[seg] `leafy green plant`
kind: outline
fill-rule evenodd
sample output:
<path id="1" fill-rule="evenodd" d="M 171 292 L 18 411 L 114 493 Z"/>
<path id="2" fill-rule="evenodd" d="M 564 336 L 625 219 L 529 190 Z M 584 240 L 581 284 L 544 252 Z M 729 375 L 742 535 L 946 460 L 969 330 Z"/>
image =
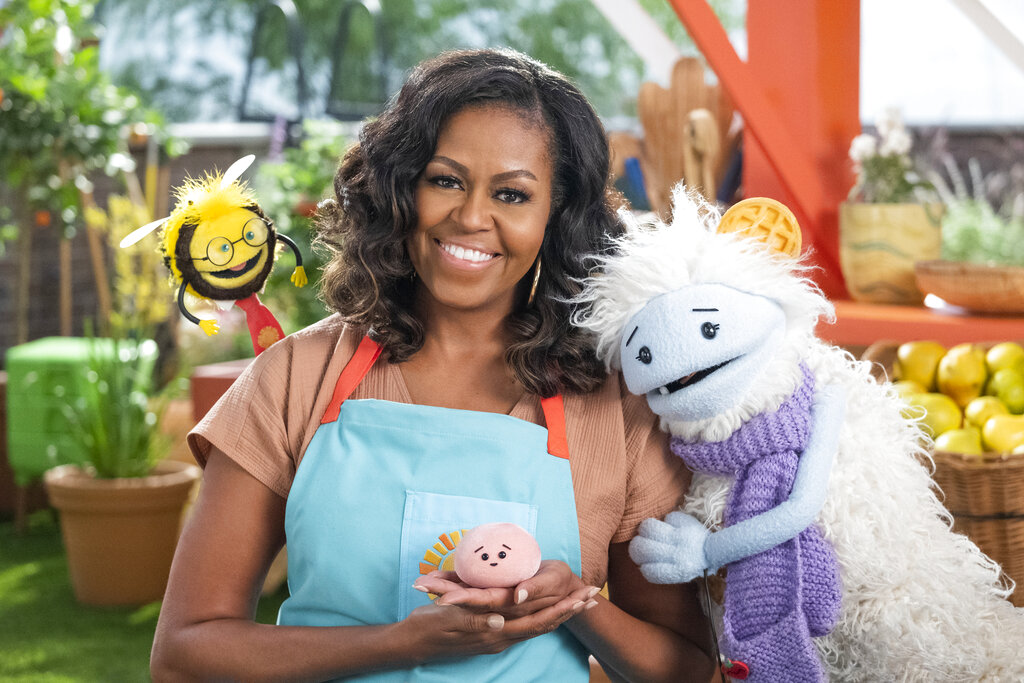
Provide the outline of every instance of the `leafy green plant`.
<path id="1" fill-rule="evenodd" d="M 127 153 L 127 130 L 137 127 L 148 134 L 162 136 L 162 117 L 155 111 L 145 108 L 137 96 L 113 85 L 100 68 L 94 28 L 90 20 L 96 0 L 16 0 L 0 4 L 0 180 L 16 192 L 26 214 L 36 210 L 50 212 L 67 237 L 72 235 L 82 207 L 82 193 L 91 193 L 90 172 L 104 172 L 111 175 L 134 168 L 134 162 Z M 11 238 L 17 234 L 17 222 L 0 225 L 0 236 Z M 178 142 L 169 151 L 178 152 Z"/>
<path id="2" fill-rule="evenodd" d="M 146 475 L 166 453 L 169 446 L 157 427 L 165 405 L 159 402 L 154 410 L 151 400 L 152 374 L 157 349 L 154 341 L 123 338 L 99 338 L 90 335 L 87 359 L 74 397 L 69 396 L 64 411 L 71 435 L 82 444 L 88 465 L 99 478 L 137 477 Z"/>
<path id="3" fill-rule="evenodd" d="M 967 161 L 971 189 L 956 163 L 948 155 L 942 160 L 949 177 L 949 183 L 934 170 L 928 175 L 947 208 L 942 222 L 943 258 L 948 260 L 1005 265 L 1024 266 L 1024 166 L 1018 164 L 1008 171 L 999 171 L 984 175 L 976 159 Z"/>
<path id="4" fill-rule="evenodd" d="M 295 240 L 300 246 L 310 284 L 300 289 L 290 284 L 290 268 L 275 268 L 270 275 L 263 299 L 281 320 L 286 332 L 306 326 L 323 318 L 327 311 L 318 297 L 316 285 L 323 263 L 322 256 L 311 249 L 314 233 L 314 218 L 310 213 L 317 203 L 332 192 L 334 174 L 348 143 L 338 124 L 332 121 L 306 121 L 303 126 L 303 134 L 298 146 L 285 149 L 280 160 L 265 162 L 259 168 L 254 184 L 260 204 L 266 214 L 271 217 L 277 230 Z"/>

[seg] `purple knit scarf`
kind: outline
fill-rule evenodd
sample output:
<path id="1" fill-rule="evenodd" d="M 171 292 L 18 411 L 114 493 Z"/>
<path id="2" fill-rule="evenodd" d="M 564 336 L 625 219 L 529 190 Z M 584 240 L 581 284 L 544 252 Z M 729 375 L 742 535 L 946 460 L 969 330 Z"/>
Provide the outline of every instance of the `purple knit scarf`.
<path id="1" fill-rule="evenodd" d="M 815 526 L 810 526 L 793 539 L 771 549 L 728 565 L 724 604 L 723 652 L 730 658 L 743 661 L 750 667 L 749 681 L 789 681 L 797 683 L 825 681 L 825 675 L 811 638 L 829 633 L 837 621 L 841 598 L 838 568 L 834 551 Z M 815 379 L 809 369 L 801 363 L 803 380 L 794 393 L 774 412 L 759 414 L 744 424 L 725 441 L 688 444 L 677 438 L 671 440 L 671 448 L 693 471 L 736 476 L 735 483 L 724 512 L 724 524 L 731 525 L 766 512 L 789 498 L 801 453 L 808 439 Z"/>

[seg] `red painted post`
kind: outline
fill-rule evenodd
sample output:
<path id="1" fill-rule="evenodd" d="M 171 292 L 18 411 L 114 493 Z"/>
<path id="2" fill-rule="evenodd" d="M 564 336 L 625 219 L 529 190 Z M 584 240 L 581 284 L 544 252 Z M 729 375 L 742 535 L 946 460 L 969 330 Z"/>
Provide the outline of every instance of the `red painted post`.
<path id="1" fill-rule="evenodd" d="M 847 298 L 838 261 L 838 206 L 853 185 L 853 173 L 847 154 L 851 139 L 859 133 L 859 0 L 784 0 L 749 0 L 747 7 L 748 62 L 740 61 L 707 0 L 668 0 L 744 117 L 744 195 L 774 197 L 792 207 L 804 231 L 805 243 L 814 249 L 814 262 L 822 268 L 815 279 L 831 298 Z"/>

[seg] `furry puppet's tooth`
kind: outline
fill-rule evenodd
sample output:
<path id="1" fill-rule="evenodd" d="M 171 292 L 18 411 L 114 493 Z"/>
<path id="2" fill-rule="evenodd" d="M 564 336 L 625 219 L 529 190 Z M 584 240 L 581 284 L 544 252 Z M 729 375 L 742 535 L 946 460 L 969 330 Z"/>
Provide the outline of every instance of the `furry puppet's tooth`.
<path id="1" fill-rule="evenodd" d="M 658 388 L 659 393 L 662 395 L 667 395 L 670 393 L 667 387 L 666 386 L 662 386 Z"/>

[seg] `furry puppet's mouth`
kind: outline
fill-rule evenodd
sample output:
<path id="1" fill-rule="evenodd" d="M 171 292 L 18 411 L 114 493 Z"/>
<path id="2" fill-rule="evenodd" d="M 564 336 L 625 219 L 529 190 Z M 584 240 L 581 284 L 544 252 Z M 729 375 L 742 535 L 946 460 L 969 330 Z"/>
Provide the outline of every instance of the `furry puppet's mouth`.
<path id="1" fill-rule="evenodd" d="M 258 252 L 255 256 L 250 259 L 239 266 L 232 268 L 216 271 L 212 271 L 206 274 L 215 277 L 225 279 L 230 279 L 239 277 L 245 274 L 255 266 L 263 252 Z"/>
<path id="2" fill-rule="evenodd" d="M 683 388 L 697 383 L 734 360 L 733 358 L 716 365 L 697 371 L 658 388 L 657 391 L 660 395 L 669 395 Z"/>

